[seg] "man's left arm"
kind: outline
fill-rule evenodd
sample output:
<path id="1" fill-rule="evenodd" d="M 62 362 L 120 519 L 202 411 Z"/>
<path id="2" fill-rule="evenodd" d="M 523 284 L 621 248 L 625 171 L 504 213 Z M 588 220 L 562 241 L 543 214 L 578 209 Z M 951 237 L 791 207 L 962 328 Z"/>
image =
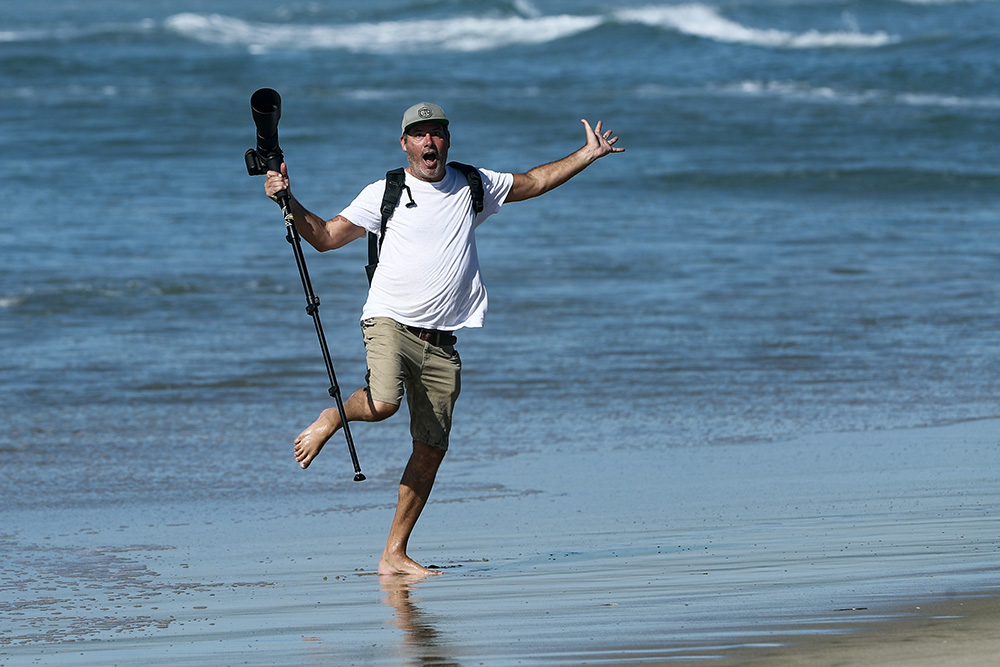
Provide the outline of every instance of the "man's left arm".
<path id="1" fill-rule="evenodd" d="M 625 148 L 617 148 L 613 145 L 618 141 L 618 137 L 603 129 L 603 121 L 599 121 L 594 129 L 586 119 L 581 119 L 586 131 L 586 144 L 575 152 L 560 160 L 536 167 L 525 173 L 513 174 L 513 183 L 504 203 L 521 201 L 541 195 L 561 185 L 582 171 L 596 160 L 608 154 L 624 152 Z"/>

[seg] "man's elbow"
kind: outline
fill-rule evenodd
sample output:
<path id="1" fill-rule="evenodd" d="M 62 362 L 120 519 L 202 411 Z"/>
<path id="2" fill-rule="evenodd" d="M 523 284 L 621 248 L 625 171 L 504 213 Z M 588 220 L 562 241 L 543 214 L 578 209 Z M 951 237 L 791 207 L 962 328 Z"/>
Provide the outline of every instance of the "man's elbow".
<path id="1" fill-rule="evenodd" d="M 349 238 L 339 238 L 329 237 L 312 243 L 313 246 L 318 252 L 323 253 L 343 247 L 353 239 Z"/>

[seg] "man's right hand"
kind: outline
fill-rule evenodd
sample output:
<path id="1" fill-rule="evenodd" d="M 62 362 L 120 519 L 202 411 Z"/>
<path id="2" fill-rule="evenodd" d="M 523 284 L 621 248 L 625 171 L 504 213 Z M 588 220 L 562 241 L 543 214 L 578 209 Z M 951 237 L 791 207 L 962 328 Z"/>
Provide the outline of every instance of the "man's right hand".
<path id="1" fill-rule="evenodd" d="M 280 172 L 269 170 L 266 175 L 265 186 L 265 192 L 272 200 L 277 201 L 276 194 L 282 191 L 286 191 L 289 197 L 291 196 L 290 189 L 290 182 L 287 173 L 287 165 L 283 162 L 280 168 Z"/>

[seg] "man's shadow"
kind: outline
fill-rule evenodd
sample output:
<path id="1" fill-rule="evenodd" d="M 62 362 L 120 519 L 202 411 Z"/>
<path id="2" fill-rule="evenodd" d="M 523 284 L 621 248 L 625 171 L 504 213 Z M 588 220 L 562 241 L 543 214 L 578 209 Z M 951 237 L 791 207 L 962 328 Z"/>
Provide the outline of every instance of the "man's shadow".
<path id="1" fill-rule="evenodd" d="M 436 626 L 433 617 L 416 605 L 416 584 L 426 578 L 421 576 L 391 575 L 379 577 L 384 596 L 383 600 L 395 610 L 394 618 L 395 624 L 405 633 L 401 648 L 410 659 L 409 664 L 420 665 L 433 665 L 437 667 L 460 667 L 460 663 L 452 657 L 445 654 L 447 650 L 446 643 Z"/>

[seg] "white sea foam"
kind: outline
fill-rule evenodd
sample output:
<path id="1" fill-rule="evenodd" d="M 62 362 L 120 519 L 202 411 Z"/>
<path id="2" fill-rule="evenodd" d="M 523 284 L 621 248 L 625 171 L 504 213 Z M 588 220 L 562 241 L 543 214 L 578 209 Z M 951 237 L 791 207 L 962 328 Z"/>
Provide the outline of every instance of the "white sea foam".
<path id="1" fill-rule="evenodd" d="M 689 35 L 722 42 L 781 48 L 828 48 L 837 47 L 850 48 L 882 46 L 896 42 L 900 39 L 884 32 L 866 33 L 855 31 L 822 32 L 814 30 L 798 33 L 774 29 L 750 28 L 722 16 L 716 8 L 698 3 L 672 6 L 653 6 L 642 8 L 626 9 L 615 12 L 619 21 L 640 23 L 652 26 L 671 29 Z"/>
<path id="2" fill-rule="evenodd" d="M 156 23 L 151 19 L 145 19 L 132 23 L 102 23 L 87 25 L 59 25 L 54 27 L 36 28 L 26 28 L 14 30 L 0 30 L 0 43 L 37 42 L 52 40 L 63 42 L 69 42 L 81 39 L 90 39 L 107 35 L 130 34 L 146 34 L 156 27 Z"/>
<path id="3" fill-rule="evenodd" d="M 760 96 L 781 97 L 806 101 L 825 102 L 854 105 L 865 104 L 896 104 L 909 106 L 972 109 L 993 109 L 1000 108 L 1000 97 L 993 96 L 975 97 L 901 91 L 892 91 L 877 89 L 855 90 L 813 85 L 800 82 L 747 80 L 723 88 L 723 92 Z"/>
<path id="4" fill-rule="evenodd" d="M 894 96 L 899 102 L 914 106 L 927 106 L 969 108 L 1000 108 L 1000 97 L 969 97 L 920 93 L 899 93 Z"/>
<path id="5" fill-rule="evenodd" d="M 0 308 L 12 308 L 20 305 L 24 303 L 26 299 L 24 297 L 8 296 L 0 296 Z"/>
<path id="6" fill-rule="evenodd" d="M 982 2 L 994 2 L 997 0 L 897 0 L 903 4 L 922 5 L 941 5 L 964 4 L 972 4 Z"/>
<path id="7" fill-rule="evenodd" d="M 251 51 L 258 52 L 287 48 L 326 50 L 342 49 L 357 52 L 380 53 L 413 53 L 440 48 L 453 51 L 482 51 L 519 45 L 547 43 L 580 34 L 611 23 L 646 25 L 715 41 L 776 48 L 849 48 L 876 47 L 897 42 L 898 38 L 884 32 L 864 33 L 857 30 L 826 32 L 811 30 L 802 33 L 748 27 L 724 17 L 717 8 L 700 3 L 670 6 L 655 6 L 618 10 L 606 15 L 541 15 L 531 2 L 520 0 L 514 4 L 520 15 L 510 17 L 466 16 L 435 20 L 407 20 L 328 25 L 303 25 L 256 23 L 218 14 L 181 13 L 166 19 L 167 28 L 191 39 L 212 44 L 246 45 Z"/>
<path id="8" fill-rule="evenodd" d="M 664 6 L 660 5 L 619 10 L 606 14 L 545 16 L 528 0 L 514 0 L 517 15 L 506 17 L 469 15 L 437 20 L 407 20 L 319 25 L 285 24 L 254 22 L 220 14 L 180 13 L 167 18 L 164 27 L 187 38 L 206 43 L 244 46 L 255 52 L 291 48 L 379 53 L 413 53 L 436 47 L 454 51 L 481 51 L 519 45 L 546 43 L 580 34 L 611 23 L 645 25 L 715 41 L 778 48 L 876 47 L 897 42 L 898 38 L 884 32 L 864 33 L 856 29 L 833 32 L 807 31 L 798 33 L 775 29 L 747 27 L 722 15 L 718 8 L 699 3 Z M 0 43 L 48 40 L 70 41 L 109 33 L 132 32 L 147 33 L 155 27 L 150 19 L 130 24 L 106 24 L 0 31 Z M 962 0 L 905 0 L 911 2 L 956 2 Z"/>
<path id="9" fill-rule="evenodd" d="M 564 15 L 532 18 L 519 16 L 500 18 L 463 17 L 441 20 L 420 20 L 321 26 L 273 25 L 249 22 L 216 14 L 182 13 L 167 19 L 167 28 L 194 39 L 208 43 L 245 44 L 255 52 L 283 48 L 326 49 L 343 49 L 358 52 L 391 53 L 412 53 L 434 48 L 442 48 L 454 51 L 480 51 L 515 45 L 546 43 L 593 29 L 602 23 L 602 17 Z"/>

